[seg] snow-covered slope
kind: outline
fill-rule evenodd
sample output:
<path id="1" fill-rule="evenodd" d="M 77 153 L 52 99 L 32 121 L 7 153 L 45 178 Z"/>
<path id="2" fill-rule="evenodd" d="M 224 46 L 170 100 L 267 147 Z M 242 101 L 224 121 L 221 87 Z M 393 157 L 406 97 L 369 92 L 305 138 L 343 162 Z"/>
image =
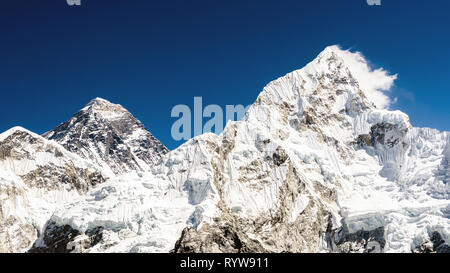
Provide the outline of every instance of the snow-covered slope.
<path id="1" fill-rule="evenodd" d="M 158 165 L 159 174 L 145 173 L 134 173 L 121 175 L 112 179 L 77 199 L 62 206 L 56 211 L 50 220 L 46 232 L 42 234 L 32 251 L 41 252 L 57 251 L 55 247 L 55 241 L 67 241 L 67 248 L 77 251 L 112 252 L 168 252 L 173 249 L 175 243 L 188 222 L 194 225 L 200 222 L 205 212 L 196 207 L 196 203 L 201 202 L 204 208 L 214 214 L 216 202 L 213 197 L 206 201 L 201 185 L 211 178 L 212 174 L 208 160 L 208 153 L 203 146 L 204 141 L 209 142 L 214 142 L 218 136 L 211 134 L 201 136 L 202 141 L 192 140 L 166 155 L 163 164 Z M 98 236 L 102 239 L 92 246 L 93 238 Z M 61 227 L 66 227 L 71 233 L 61 233 Z M 100 235 L 90 232 L 93 230 L 100 231 Z M 173 168 L 172 165 L 179 165 L 179 168 Z"/>
<path id="2" fill-rule="evenodd" d="M 99 99 L 93 101 L 70 120 L 44 136 L 56 140 L 72 151 L 117 174 L 107 181 L 60 205 L 49 219 L 30 251 L 35 252 L 255 252 L 379 252 L 444 251 L 449 249 L 450 223 L 449 183 L 450 179 L 450 133 L 425 128 L 412 128 L 407 115 L 399 111 L 387 111 L 390 101 L 383 91 L 391 87 L 395 78 L 382 69 L 371 70 L 362 56 L 332 46 L 327 48 L 314 60 L 302 69 L 292 72 L 268 84 L 250 108 L 242 121 L 228 123 L 221 135 L 205 134 L 190 140 L 175 150 L 161 156 L 161 161 L 148 168 L 142 166 L 155 161 L 143 159 L 145 154 L 153 157 L 153 150 L 139 150 L 132 140 L 142 140 L 142 126 L 121 107 Z M 4 182 L 20 190 L 22 185 L 5 171 L 1 176 Z M 25 204 L 25 198 L 20 197 L 18 202 Z"/>
<path id="3" fill-rule="evenodd" d="M 360 252 L 364 251 L 409 252 L 428 238 L 432 232 L 439 232 L 447 243 L 450 235 L 449 165 L 450 159 L 449 133 L 428 129 L 412 127 L 406 114 L 385 109 L 389 104 L 389 100 L 382 90 L 389 88 L 395 78 L 382 69 L 371 70 L 361 54 L 348 52 L 333 46 L 327 48 L 313 61 L 304 68 L 288 74 L 268 84 L 258 97 L 241 122 L 230 122 L 219 136 L 207 134 L 196 137 L 168 154 L 148 173 L 119 176 L 92 190 L 86 195 L 58 209 L 48 223 L 46 231 L 36 243 L 36 251 L 56 251 L 54 241 L 63 238 L 69 251 L 130 252 L 166 252 L 171 250 L 179 252 L 260 252 L 273 251 L 312 252 L 331 251 Z M 60 230 L 64 227 L 71 232 L 70 236 Z"/>
<path id="4" fill-rule="evenodd" d="M 100 166 L 106 171 L 113 174 L 121 174 L 133 171 L 148 171 L 152 165 L 159 161 L 160 157 L 169 151 L 168 149 L 146 129 L 142 123 L 135 118 L 125 109 L 121 105 L 113 104 L 106 100 L 100 98 L 96 98 L 67 121 L 63 123 L 53 130 L 44 134 L 45 138 L 56 141 L 62 145 L 68 150 L 75 153 L 88 160 Z"/>
<path id="5" fill-rule="evenodd" d="M 79 195 L 84 193 L 90 188 L 105 181 L 107 177 L 93 164 L 67 151 L 61 146 L 21 127 L 15 127 L 0 135 L 0 252 L 16 252 L 25 251 L 32 245 L 57 206 L 66 202 Z"/>

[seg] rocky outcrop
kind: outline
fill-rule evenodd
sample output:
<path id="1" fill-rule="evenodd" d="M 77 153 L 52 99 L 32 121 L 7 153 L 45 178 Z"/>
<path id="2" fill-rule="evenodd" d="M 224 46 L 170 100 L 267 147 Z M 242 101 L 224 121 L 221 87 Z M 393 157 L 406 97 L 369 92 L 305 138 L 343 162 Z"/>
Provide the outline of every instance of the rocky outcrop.
<path id="1" fill-rule="evenodd" d="M 446 244 L 440 233 L 435 231 L 436 232 L 432 232 L 431 236 L 419 245 L 415 247 L 416 248 L 412 251 L 415 253 L 450 253 L 450 245 Z"/>
<path id="2" fill-rule="evenodd" d="M 376 145 L 380 145 L 388 148 L 392 148 L 400 143 L 404 146 L 408 145 L 404 140 L 408 130 L 407 128 L 403 129 L 398 128 L 399 126 L 395 124 L 387 123 L 377 123 L 370 128 L 370 134 L 360 134 L 356 140 L 356 144 L 360 147 L 373 147 Z"/>
<path id="3" fill-rule="evenodd" d="M 399 129 L 397 125 L 389 123 L 377 123 L 371 127 L 371 138 L 370 142 L 372 146 L 378 144 L 386 146 L 391 148 L 400 143 L 405 146 L 408 145 L 402 141 L 408 132 L 407 128 L 403 129 Z"/>
<path id="4" fill-rule="evenodd" d="M 224 138 L 220 145 L 210 147 L 211 154 L 211 162 L 214 172 L 214 186 L 218 191 L 219 197 L 217 214 L 212 223 L 207 223 L 197 228 L 186 228 L 177 242 L 174 251 L 179 252 L 224 252 L 228 253 L 257 252 L 316 252 L 321 251 L 321 238 L 320 234 L 324 235 L 332 217 L 326 204 L 335 202 L 336 197 L 331 189 L 318 183 L 314 184 L 314 192 L 312 192 L 303 180 L 301 175 L 294 166 L 288 153 L 281 146 L 277 146 L 272 151 L 265 146 L 276 144 L 268 140 L 254 143 L 261 154 L 260 157 L 239 168 L 236 173 L 238 178 L 236 182 L 257 192 L 265 191 L 265 187 L 270 187 L 270 179 L 280 179 L 274 207 L 266 212 L 261 212 L 252 216 L 246 215 L 243 207 L 229 205 L 229 197 L 223 189 L 233 182 L 228 180 L 225 168 L 235 152 L 237 139 L 239 135 L 238 127 L 230 125 L 223 134 Z M 282 173 L 279 177 L 273 177 Z M 283 238 L 289 238 L 288 242 Z"/>
<path id="5" fill-rule="evenodd" d="M 13 215 L 5 218 L 5 214 L 3 216 L 1 204 L 0 207 L 0 253 L 15 253 L 22 252 L 28 248 L 33 242 L 37 238 L 38 232 L 35 227 L 31 224 Z"/>
<path id="6" fill-rule="evenodd" d="M 58 226 L 55 222 L 51 221 L 46 224 L 45 230 L 42 236 L 34 242 L 33 246 L 29 249 L 28 253 L 68 253 L 73 251 L 82 252 L 94 246 L 102 240 L 102 235 L 103 227 L 97 227 L 82 233 L 74 229 L 69 225 Z"/>
<path id="7" fill-rule="evenodd" d="M 198 231 L 192 228 L 188 227 L 184 229 L 179 240 L 177 241 L 173 252 L 178 253 L 256 253 L 267 252 L 257 240 L 252 240 L 244 233 L 236 229 L 232 226 L 228 224 L 224 224 L 223 226 L 217 225 L 210 226 L 208 225 Z"/>
<path id="8" fill-rule="evenodd" d="M 346 229 L 340 231 L 339 238 L 335 243 L 335 248 L 331 250 L 343 253 L 379 253 L 383 252 L 386 242 L 384 235 L 384 227 L 380 227 L 370 231 L 360 230 L 354 233 L 349 233 L 344 230 Z"/>

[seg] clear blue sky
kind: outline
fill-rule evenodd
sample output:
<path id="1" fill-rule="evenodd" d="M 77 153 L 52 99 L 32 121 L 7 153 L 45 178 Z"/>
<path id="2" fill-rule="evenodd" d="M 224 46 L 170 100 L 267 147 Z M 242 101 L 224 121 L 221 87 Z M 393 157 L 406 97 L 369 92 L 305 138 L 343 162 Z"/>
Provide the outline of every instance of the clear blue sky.
<path id="1" fill-rule="evenodd" d="M 450 76 L 450 1 L 383 0 L 380 7 L 367 6 L 366 0 L 309 0 L 305 1 L 217 0 L 152 1 L 148 0 L 82 0 L 81 7 L 69 7 L 64 0 L 3 0 L 0 9 L 0 132 L 19 125 L 40 134 L 53 128 L 70 117 L 94 97 L 101 97 L 123 105 L 145 124 L 150 131 L 172 150 L 182 143 L 171 139 L 170 129 L 176 119 L 170 117 L 171 108 L 177 104 L 193 105 L 193 96 L 203 96 L 203 104 L 251 104 L 267 82 L 305 65 L 327 46 L 334 44 L 360 51 L 376 66 L 381 66 L 399 76 L 391 96 L 399 98 L 393 108 L 409 113 L 413 125 L 450 130 Z"/>

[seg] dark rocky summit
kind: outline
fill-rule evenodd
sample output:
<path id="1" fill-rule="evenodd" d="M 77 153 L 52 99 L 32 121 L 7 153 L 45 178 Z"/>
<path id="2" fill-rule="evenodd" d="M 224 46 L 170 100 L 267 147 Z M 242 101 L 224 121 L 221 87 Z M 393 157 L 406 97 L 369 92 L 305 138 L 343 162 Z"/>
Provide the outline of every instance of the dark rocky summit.
<path id="1" fill-rule="evenodd" d="M 85 107 L 74 115 L 71 119 L 63 123 L 53 130 L 42 135 L 47 139 L 56 141 L 62 145 L 68 150 L 77 154 L 86 159 L 90 160 L 102 167 L 110 170 L 115 174 L 119 174 L 134 170 L 141 171 L 146 171 L 152 165 L 159 161 L 160 157 L 168 152 L 168 149 L 145 128 L 144 125 L 125 109 L 121 106 L 99 98 L 95 98 Z"/>

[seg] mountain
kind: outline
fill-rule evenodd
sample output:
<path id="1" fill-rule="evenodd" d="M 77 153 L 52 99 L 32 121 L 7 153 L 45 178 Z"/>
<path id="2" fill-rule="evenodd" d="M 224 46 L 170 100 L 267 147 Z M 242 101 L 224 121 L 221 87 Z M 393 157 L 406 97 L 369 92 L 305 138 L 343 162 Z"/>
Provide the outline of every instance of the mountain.
<path id="1" fill-rule="evenodd" d="M 66 203 L 55 211 L 31 251 L 42 252 L 315 252 L 446 252 L 450 234 L 449 164 L 450 160 L 450 133 L 426 128 L 413 128 L 406 113 L 387 110 L 389 100 L 382 90 L 390 86 L 395 78 L 384 71 L 370 69 L 362 55 L 331 46 L 305 67 L 290 73 L 268 84 L 260 94 L 242 121 L 229 122 L 221 135 L 205 134 L 188 141 L 177 149 L 166 154 L 147 173 L 121 173 L 125 169 L 135 168 L 125 164 L 122 157 L 113 152 L 110 160 L 103 151 L 108 148 L 95 143 L 111 143 L 101 130 L 91 138 L 76 121 L 94 120 L 106 114 L 91 114 L 88 106 L 67 123 L 45 137 L 58 140 L 69 149 L 95 161 L 105 162 L 120 174 L 97 186 L 75 201 Z"/>
<path id="2" fill-rule="evenodd" d="M 22 252 L 27 250 L 37 238 L 56 207 L 83 194 L 96 185 L 104 182 L 107 178 L 95 165 L 67 151 L 61 146 L 21 127 L 15 127 L 0 135 L 0 252 Z"/>
<path id="3" fill-rule="evenodd" d="M 157 162 L 163 154 L 167 152 L 167 148 L 149 133 L 140 122 L 121 106 L 113 104 L 105 100 L 97 98 L 92 101 L 71 119 L 54 130 L 40 136 L 21 127 L 14 127 L 0 135 L 0 252 L 27 252 L 31 246 L 37 247 L 35 241 L 49 225 L 48 220 L 57 208 L 85 196 L 89 190 L 122 172 L 129 174 L 134 171 L 148 171 L 151 165 Z"/>
<path id="4" fill-rule="evenodd" d="M 143 124 L 124 108 L 121 105 L 113 104 L 106 100 L 100 98 L 96 98 L 90 102 L 70 119 L 51 131 L 42 135 L 46 138 L 55 141 L 63 146 L 68 150 L 100 166 L 109 173 L 116 174 L 121 174 L 133 171 L 148 171 L 152 165 L 159 161 L 162 155 L 168 152 L 168 149 L 145 128 Z"/>

